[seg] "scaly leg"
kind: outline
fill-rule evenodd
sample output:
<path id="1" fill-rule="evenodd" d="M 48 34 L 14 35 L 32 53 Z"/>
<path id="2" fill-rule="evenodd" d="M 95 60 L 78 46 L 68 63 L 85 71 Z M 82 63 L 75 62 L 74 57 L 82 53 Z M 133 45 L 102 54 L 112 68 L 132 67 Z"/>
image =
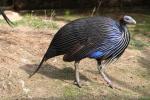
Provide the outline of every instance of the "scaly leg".
<path id="1" fill-rule="evenodd" d="M 81 87 L 80 81 L 79 70 L 79 61 L 75 61 L 74 65 L 75 67 L 75 85 L 77 85 L 80 89 Z"/>
<path id="2" fill-rule="evenodd" d="M 105 71 L 105 66 L 101 64 L 101 61 L 97 61 L 97 65 L 98 63 L 97 67 L 99 71 L 99 72 L 103 78 L 112 89 L 113 87 L 113 85 L 110 79 L 106 76 Z"/>

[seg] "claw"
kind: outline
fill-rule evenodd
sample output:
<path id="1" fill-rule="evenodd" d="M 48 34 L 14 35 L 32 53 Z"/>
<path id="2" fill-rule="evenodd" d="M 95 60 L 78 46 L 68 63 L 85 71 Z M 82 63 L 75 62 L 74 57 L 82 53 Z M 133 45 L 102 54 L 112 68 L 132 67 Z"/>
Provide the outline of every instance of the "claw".
<path id="1" fill-rule="evenodd" d="M 113 89 L 114 87 L 115 86 L 111 83 L 106 83 L 110 86 L 109 87 Z"/>
<path id="2" fill-rule="evenodd" d="M 74 84 L 78 86 L 80 88 L 81 88 L 81 84 L 79 82 L 75 81 L 74 80 Z"/>
<path id="3" fill-rule="evenodd" d="M 114 87 L 111 85 L 108 86 L 113 89 Z"/>

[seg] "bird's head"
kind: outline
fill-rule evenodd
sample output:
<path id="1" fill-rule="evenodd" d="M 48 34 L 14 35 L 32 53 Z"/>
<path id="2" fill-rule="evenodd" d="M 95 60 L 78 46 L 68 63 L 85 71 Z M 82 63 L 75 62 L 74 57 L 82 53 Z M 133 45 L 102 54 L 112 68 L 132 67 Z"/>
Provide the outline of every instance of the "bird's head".
<path id="1" fill-rule="evenodd" d="M 136 24 L 136 21 L 130 16 L 124 15 L 126 16 L 121 17 L 120 22 L 126 24 Z"/>

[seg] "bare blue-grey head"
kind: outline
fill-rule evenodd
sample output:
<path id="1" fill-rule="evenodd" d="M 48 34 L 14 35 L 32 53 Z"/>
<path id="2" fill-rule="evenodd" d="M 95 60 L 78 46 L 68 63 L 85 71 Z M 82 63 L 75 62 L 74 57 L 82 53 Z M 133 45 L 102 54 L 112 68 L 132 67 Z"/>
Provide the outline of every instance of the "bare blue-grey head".
<path id="1" fill-rule="evenodd" d="M 123 18 L 123 21 L 127 24 L 136 24 L 136 21 L 130 16 L 125 15 Z"/>

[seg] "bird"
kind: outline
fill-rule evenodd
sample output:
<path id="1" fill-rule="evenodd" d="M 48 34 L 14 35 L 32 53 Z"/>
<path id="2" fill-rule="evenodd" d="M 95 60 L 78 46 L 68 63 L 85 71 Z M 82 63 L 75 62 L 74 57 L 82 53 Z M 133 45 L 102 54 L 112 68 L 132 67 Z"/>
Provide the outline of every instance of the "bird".
<path id="1" fill-rule="evenodd" d="M 14 24 L 11 20 L 10 22 L 10 19 L 5 15 L 7 14 L 5 14 L 3 9 L 0 9 L 0 13 L 8 24 L 8 25 L 12 27 Z"/>
<path id="2" fill-rule="evenodd" d="M 109 17 L 101 16 L 96 16 L 77 19 L 65 25 L 61 28 L 58 31 L 54 36 L 54 37 L 51 42 L 39 65 L 35 71 L 29 76 L 30 78 L 39 70 L 43 63 L 47 61 L 48 59 L 61 55 L 63 55 L 63 60 L 67 62 L 71 62 L 74 61 L 75 73 L 75 82 L 74 80 L 75 85 L 76 85 L 81 88 L 81 85 L 79 73 L 79 64 L 82 59 L 87 58 L 95 59 L 97 62 L 97 68 L 104 81 L 106 81 L 109 86 L 113 88 L 114 86 L 112 82 L 105 73 L 105 71 L 108 65 L 119 58 L 124 52 L 128 45 L 130 40 L 130 34 L 127 25 L 130 24 L 136 24 L 136 22 L 131 16 L 125 15 L 118 20 L 115 20 Z"/>

